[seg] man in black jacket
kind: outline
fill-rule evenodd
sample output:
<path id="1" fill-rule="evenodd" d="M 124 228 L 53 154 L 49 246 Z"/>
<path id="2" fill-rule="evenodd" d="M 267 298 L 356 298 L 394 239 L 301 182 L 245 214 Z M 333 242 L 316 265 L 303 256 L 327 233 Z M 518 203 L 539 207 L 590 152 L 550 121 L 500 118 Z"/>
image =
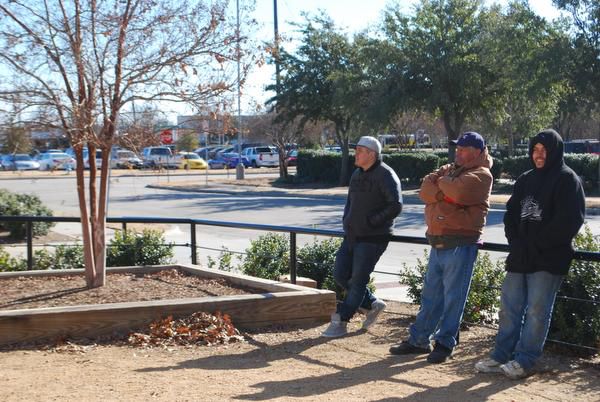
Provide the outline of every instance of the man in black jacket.
<path id="1" fill-rule="evenodd" d="M 474 367 L 481 372 L 502 372 L 511 379 L 520 379 L 530 374 L 541 355 L 549 328 L 555 296 L 568 270 L 573 257 L 572 241 L 583 223 L 585 212 L 585 195 L 579 178 L 563 161 L 563 140 L 556 131 L 549 129 L 539 133 L 530 141 L 529 155 L 535 167 L 517 178 L 512 196 L 507 203 L 504 219 L 505 233 L 510 249 L 506 264 L 507 273 L 502 288 L 499 330 L 491 357 L 478 362 Z"/>
<path id="2" fill-rule="evenodd" d="M 346 291 L 345 299 L 337 305 L 336 312 L 332 315 L 330 326 L 321 334 L 326 337 L 339 337 L 347 334 L 347 323 L 359 308 L 366 310 L 366 316 L 361 328 L 366 329 L 374 323 L 377 317 L 386 307 L 384 302 L 374 297 L 367 286 L 372 273 L 378 260 L 386 249 L 393 229 L 394 220 L 401 211 L 402 207 L 401 185 L 397 176 L 391 168 L 380 160 L 381 145 L 375 137 L 362 136 L 357 144 L 355 156 L 356 169 L 351 178 L 343 218 L 343 225 L 345 236 L 336 256 L 334 271 L 334 278 L 337 284 Z"/>

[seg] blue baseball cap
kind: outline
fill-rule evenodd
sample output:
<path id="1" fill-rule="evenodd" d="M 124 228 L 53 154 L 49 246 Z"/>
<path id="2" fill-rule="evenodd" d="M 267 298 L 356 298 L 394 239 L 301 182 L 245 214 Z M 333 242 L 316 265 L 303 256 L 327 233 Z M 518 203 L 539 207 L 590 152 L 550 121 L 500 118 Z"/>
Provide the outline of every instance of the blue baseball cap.
<path id="1" fill-rule="evenodd" d="M 456 140 L 450 141 L 455 145 L 463 147 L 472 147 L 478 149 L 482 151 L 485 149 L 485 141 L 481 135 L 476 132 L 465 132 Z"/>

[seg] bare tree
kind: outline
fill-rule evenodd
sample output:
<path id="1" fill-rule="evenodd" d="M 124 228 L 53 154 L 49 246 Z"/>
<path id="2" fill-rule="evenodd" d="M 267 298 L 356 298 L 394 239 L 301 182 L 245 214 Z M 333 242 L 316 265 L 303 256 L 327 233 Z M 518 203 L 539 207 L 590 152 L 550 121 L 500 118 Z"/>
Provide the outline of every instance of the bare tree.
<path id="1" fill-rule="evenodd" d="M 228 13 L 226 1 L 170 0 L 14 0 L 0 4 L 0 101 L 18 98 L 24 102 L 21 115 L 40 116 L 39 110 L 52 111 L 47 117 L 66 132 L 75 151 L 77 163 L 77 188 L 82 226 L 87 287 L 101 287 L 105 281 L 105 223 L 110 149 L 115 140 L 120 110 L 132 100 L 185 102 L 199 108 L 216 101 L 223 94 L 236 87 L 236 48 L 239 43 L 243 51 L 252 45 L 236 31 L 234 13 Z M 87 187 L 84 175 L 83 150 L 86 145 L 89 150 L 91 162 Z M 102 150 L 102 164 L 99 179 L 93 158 L 97 149 Z M 244 64 L 241 77 L 245 77 L 248 65 Z M 251 26 L 250 22 L 244 22 L 243 27 Z"/>

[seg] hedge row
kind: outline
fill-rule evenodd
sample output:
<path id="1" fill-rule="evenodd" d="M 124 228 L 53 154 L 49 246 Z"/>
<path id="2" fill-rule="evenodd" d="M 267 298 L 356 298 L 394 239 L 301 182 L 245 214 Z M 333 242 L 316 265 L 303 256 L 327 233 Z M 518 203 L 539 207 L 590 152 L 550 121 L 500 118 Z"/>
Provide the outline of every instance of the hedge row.
<path id="1" fill-rule="evenodd" d="M 589 189 L 594 187 L 599 181 L 599 162 L 600 158 L 598 155 L 590 154 L 565 154 L 564 158 L 566 164 L 574 170 L 582 179 L 586 188 Z M 524 172 L 532 168 L 529 156 L 520 156 L 518 157 L 508 158 L 503 160 L 503 172 L 512 179 L 516 179 Z"/>
<path id="2" fill-rule="evenodd" d="M 338 153 L 319 151 L 308 150 L 299 152 L 297 170 L 297 177 L 302 180 L 311 181 L 334 182 L 338 182 L 341 168 L 342 159 L 342 155 Z M 423 153 L 406 153 L 384 154 L 383 159 L 398 175 L 401 180 L 413 183 L 418 183 L 423 176 L 438 168 L 439 164 L 439 158 L 436 154 L 421 152 Z M 350 155 L 348 163 L 350 173 L 354 168 L 354 156 Z"/>
<path id="3" fill-rule="evenodd" d="M 412 152 L 404 153 L 383 154 L 383 159 L 385 163 L 392 167 L 402 181 L 412 183 L 419 183 L 424 176 L 447 162 L 447 153 L 441 152 Z M 338 182 L 341 168 L 342 158 L 341 153 L 307 150 L 299 151 L 298 158 L 297 175 L 298 179 L 307 181 Z M 599 156 L 591 154 L 565 154 L 565 162 L 582 178 L 587 189 L 593 188 L 599 181 Z M 496 181 L 503 173 L 514 180 L 524 172 L 532 168 L 528 155 L 502 159 L 495 158 L 491 171 Z M 349 161 L 349 171 L 352 171 L 354 164 L 354 157 L 350 154 Z"/>

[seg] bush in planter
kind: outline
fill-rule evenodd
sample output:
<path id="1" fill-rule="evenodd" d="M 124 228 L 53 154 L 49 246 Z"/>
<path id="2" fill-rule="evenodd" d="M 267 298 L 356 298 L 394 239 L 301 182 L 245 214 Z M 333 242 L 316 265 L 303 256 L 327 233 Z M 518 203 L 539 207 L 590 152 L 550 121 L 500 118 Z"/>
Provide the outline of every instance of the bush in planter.
<path id="1" fill-rule="evenodd" d="M 289 241 L 286 235 L 282 234 L 268 233 L 265 235 L 261 236 L 256 240 L 252 241 L 250 246 L 246 251 L 241 268 L 244 274 L 261 278 L 274 280 L 278 280 L 280 276 L 289 273 Z"/>
<path id="2" fill-rule="evenodd" d="M 26 264 L 24 264 L 24 269 L 22 268 L 19 260 L 10 256 L 10 255 L 7 251 L 0 247 L 0 272 L 20 271 L 26 269 Z"/>
<path id="3" fill-rule="evenodd" d="M 297 272 L 298 276 L 307 277 L 316 281 L 319 289 L 335 290 L 336 286 L 333 277 L 333 271 L 336 253 L 339 248 L 342 240 L 333 238 L 318 242 L 316 240 L 311 244 L 307 244 L 298 251 L 298 257 Z"/>
<path id="4" fill-rule="evenodd" d="M 42 204 L 41 200 L 36 195 L 20 194 L 16 194 L 0 188 L 0 215 L 11 216 L 52 216 L 52 211 Z M 26 235 L 26 224 L 23 222 L 2 222 L 1 227 L 9 231 L 11 236 L 15 239 L 24 239 Z M 42 236 L 47 234 L 54 223 L 48 222 L 34 222 L 32 225 L 34 236 Z"/>
<path id="5" fill-rule="evenodd" d="M 499 306 L 499 290 L 505 275 L 504 270 L 504 260 L 492 262 L 488 253 L 479 253 L 478 257 L 474 265 L 473 276 L 470 290 L 464 312 L 463 319 L 464 322 L 478 323 L 490 323 L 495 321 Z M 428 252 L 424 251 L 423 259 L 417 259 L 417 263 L 416 267 L 409 267 L 404 263 L 401 272 L 400 283 L 408 286 L 408 295 L 413 303 L 419 304 L 420 302 L 422 289 L 429 258 Z"/>
<path id="6" fill-rule="evenodd" d="M 582 345 L 594 348 L 600 348 L 600 263 L 594 262 L 574 260 L 571 265 L 569 272 L 561 286 L 555 305 L 549 334 L 549 338 L 565 342 Z M 600 252 L 600 239 L 594 237 L 589 227 L 585 226 L 583 230 L 574 238 L 574 248 L 581 250 Z M 577 349 L 582 355 L 591 355 L 598 352 L 593 350 Z M 560 296 L 572 298 L 575 300 L 564 299 Z"/>
<path id="7" fill-rule="evenodd" d="M 81 245 L 58 245 L 53 253 L 45 249 L 35 250 L 33 255 L 32 268 L 34 270 L 65 269 L 84 268 L 83 249 Z M 4 250 L 0 249 L 0 271 L 25 271 L 28 269 L 27 260 L 23 258 L 19 259 L 10 257 Z"/>
<path id="8" fill-rule="evenodd" d="M 33 257 L 33 270 L 64 269 L 84 268 L 83 246 L 79 245 L 70 246 L 66 245 L 60 245 L 56 247 L 53 254 L 44 249 L 36 250 Z M 25 265 L 27 260 L 22 260 Z"/>
<path id="9" fill-rule="evenodd" d="M 242 270 L 244 274 L 277 281 L 281 275 L 289 274 L 289 241 L 286 235 L 270 233 L 251 242 L 251 246 L 246 251 L 246 255 L 243 259 Z M 333 278 L 333 272 L 336 253 L 341 243 L 341 239 L 328 239 L 323 241 L 315 241 L 300 248 L 297 253 L 297 275 L 315 280 L 318 288 L 335 291 L 338 299 L 343 298 L 343 291 L 337 287 Z M 370 282 L 368 286 L 374 292 L 375 286 Z M 217 265 L 213 262 L 213 266 Z"/>
<path id="10" fill-rule="evenodd" d="M 398 153 L 386 155 L 383 155 L 383 161 L 391 167 L 402 181 L 407 181 L 411 183 L 419 183 L 423 177 L 437 169 L 439 166 L 439 157 L 433 153 L 425 152 L 413 152 L 409 153 Z"/>
<path id="11" fill-rule="evenodd" d="M 161 265 L 170 263 L 173 256 L 173 244 L 165 242 L 163 234 L 160 230 L 145 229 L 140 233 L 131 230 L 121 231 L 117 231 L 107 247 L 107 259 L 106 263 L 107 267 L 126 266 Z"/>

